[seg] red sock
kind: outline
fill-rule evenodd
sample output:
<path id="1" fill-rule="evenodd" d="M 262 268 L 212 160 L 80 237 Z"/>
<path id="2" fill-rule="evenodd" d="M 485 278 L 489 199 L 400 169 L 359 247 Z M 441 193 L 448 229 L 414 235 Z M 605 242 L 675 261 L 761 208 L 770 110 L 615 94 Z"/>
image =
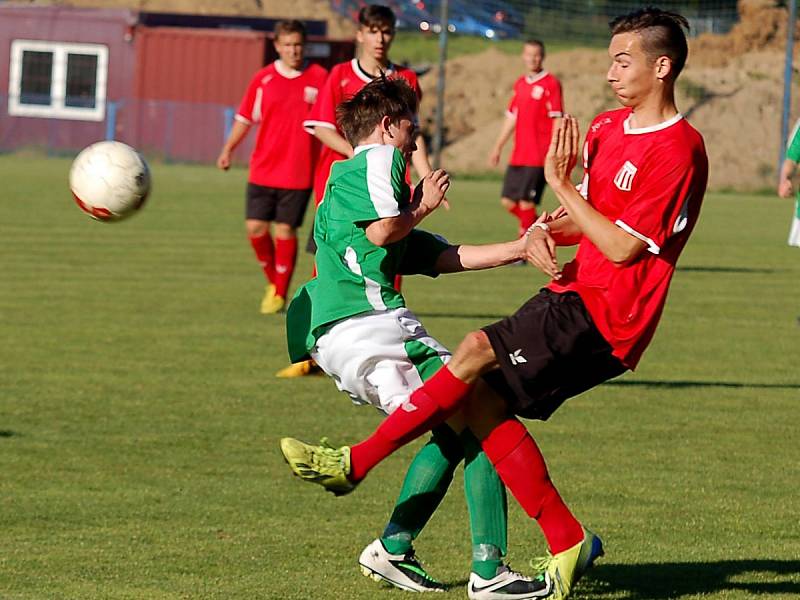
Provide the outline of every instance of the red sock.
<path id="1" fill-rule="evenodd" d="M 293 273 L 296 261 L 298 244 L 296 237 L 284 239 L 276 238 L 275 245 L 275 275 L 274 282 L 276 289 L 276 295 L 286 299 L 289 284 Z"/>
<path id="2" fill-rule="evenodd" d="M 399 292 L 401 291 L 402 281 L 402 275 L 397 274 L 395 277 L 393 286 L 395 290 Z"/>
<path id="3" fill-rule="evenodd" d="M 511 207 L 507 209 L 509 213 L 516 217 L 517 218 L 519 218 L 519 212 L 520 206 L 518 202 L 514 202 L 512 206 Z"/>
<path id="4" fill-rule="evenodd" d="M 481 443 L 484 451 L 491 461 L 501 479 L 530 517 L 536 519 L 546 538 L 552 554 L 556 554 L 569 548 L 582 541 L 584 537 L 582 526 L 575 518 L 561 498 L 550 479 L 544 459 L 534 440 L 520 421 L 513 417 L 498 425 Z"/>
<path id="5" fill-rule="evenodd" d="M 400 447 L 426 432 L 445 420 L 458 405 L 461 399 L 465 397 L 471 386 L 454 376 L 446 366 L 438 371 L 410 396 L 408 400 L 384 420 L 369 438 L 351 447 L 351 472 L 349 477 L 353 482 L 362 480 L 372 468 Z"/>
<path id="6" fill-rule="evenodd" d="M 249 240 L 258 260 L 261 265 L 265 275 L 270 283 L 274 283 L 275 275 L 274 265 L 275 253 L 275 248 L 269 232 L 263 235 L 255 237 L 249 235 Z"/>
<path id="7" fill-rule="evenodd" d="M 536 207 L 532 208 L 520 208 L 518 212 L 518 216 L 520 224 L 520 229 L 523 235 L 527 231 L 530 226 L 534 223 L 537 217 Z"/>

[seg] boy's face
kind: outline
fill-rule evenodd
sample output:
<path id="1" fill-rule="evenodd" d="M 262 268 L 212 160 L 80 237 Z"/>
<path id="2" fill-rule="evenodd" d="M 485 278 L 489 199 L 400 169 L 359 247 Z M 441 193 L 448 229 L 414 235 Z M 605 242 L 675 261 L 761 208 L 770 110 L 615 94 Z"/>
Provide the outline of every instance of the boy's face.
<path id="1" fill-rule="evenodd" d="M 544 54 L 542 48 L 537 44 L 524 44 L 522 54 L 522 59 L 526 69 L 533 73 L 537 73 L 541 71 L 544 58 Z"/>
<path id="2" fill-rule="evenodd" d="M 281 33 L 274 41 L 274 46 L 281 61 L 287 66 L 293 69 L 298 69 L 302 66 L 304 50 L 304 41 L 302 35 L 296 32 Z"/>
<path id="3" fill-rule="evenodd" d="M 664 62 L 660 59 L 654 61 L 646 54 L 642 46 L 642 39 L 640 34 L 635 32 L 625 32 L 613 36 L 610 43 L 608 52 L 612 62 L 607 74 L 607 79 L 622 106 L 633 107 L 639 106 L 653 95 L 660 92 L 659 76 Z"/>
<path id="4" fill-rule="evenodd" d="M 358 29 L 356 37 L 363 54 L 379 62 L 388 61 L 388 53 L 395 34 L 393 27 L 385 25 L 362 26 Z"/>
<path id="5" fill-rule="evenodd" d="M 384 143 L 394 146 L 402 152 L 407 161 L 410 160 L 411 155 L 417 148 L 415 140 L 417 136 L 416 125 L 413 115 L 409 113 L 402 117 L 395 123 L 389 123 L 384 134 Z"/>

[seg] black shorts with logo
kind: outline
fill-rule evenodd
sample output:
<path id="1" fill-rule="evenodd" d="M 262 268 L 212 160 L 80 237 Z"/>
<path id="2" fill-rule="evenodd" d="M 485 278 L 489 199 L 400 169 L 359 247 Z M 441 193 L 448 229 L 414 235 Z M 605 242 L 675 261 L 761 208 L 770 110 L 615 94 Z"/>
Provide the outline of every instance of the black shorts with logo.
<path id="1" fill-rule="evenodd" d="M 268 187 L 248 182 L 246 193 L 246 218 L 264 221 L 273 221 L 286 224 L 296 229 L 302 225 L 303 220 L 311 193 L 312 189 L 303 189 L 299 190 Z"/>
<path id="2" fill-rule="evenodd" d="M 489 339 L 501 368 L 484 375 L 486 382 L 505 399 L 514 413 L 525 418 L 545 420 L 566 400 L 622 373 L 627 369 L 612 353 L 612 348 L 596 328 L 579 295 L 571 292 L 561 294 L 544 288 L 538 294 L 529 300 L 514 314 L 498 322 L 483 328 Z"/>
<path id="3" fill-rule="evenodd" d="M 502 196 L 514 201 L 525 200 L 536 204 L 540 204 L 545 185 L 544 168 L 537 166 L 515 166 L 509 165 L 506 171 L 502 191 Z"/>

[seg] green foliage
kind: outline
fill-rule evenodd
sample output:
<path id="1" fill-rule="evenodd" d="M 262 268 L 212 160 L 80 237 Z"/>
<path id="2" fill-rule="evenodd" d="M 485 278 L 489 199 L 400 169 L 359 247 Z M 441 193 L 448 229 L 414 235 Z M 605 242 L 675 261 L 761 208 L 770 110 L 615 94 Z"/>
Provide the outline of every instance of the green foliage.
<path id="1" fill-rule="evenodd" d="M 222 173 L 209 167 L 154 164 L 154 195 L 143 213 L 117 225 L 92 222 L 72 205 L 66 186 L 68 160 L 8 156 L 0 161 L 4 190 L 0 213 L 0 337 L 0 597 L 4 600 L 97 599 L 400 599 L 404 593 L 385 590 L 360 575 L 354 563 L 361 548 L 380 533 L 416 444 L 387 460 L 352 496 L 336 499 L 291 477 L 276 448 L 279 437 L 292 434 L 311 440 L 327 434 L 335 443 L 359 439 L 379 423 L 376 411 L 356 408 L 324 377 L 280 381 L 271 375 L 286 363 L 282 316 L 263 317 L 257 311 L 264 284 L 242 231 L 244 171 Z M 660 329 L 639 370 L 568 402 L 548 423 L 529 422 L 547 458 L 554 479 L 578 516 L 604 536 L 608 554 L 579 587 L 575 600 L 596 600 L 797 598 L 800 593 L 800 540 L 796 496 L 799 458 L 797 447 L 799 251 L 785 247 L 791 205 L 772 197 L 709 195 L 701 220 L 680 264 Z M 442 342 L 453 347 L 466 332 L 510 313 L 545 282 L 534 269 L 512 267 L 491 272 L 405 280 L 410 306 Z M 488 242 L 512 236 L 517 227 L 498 205 L 499 181 L 455 181 L 450 195 L 452 211 L 436 213 L 426 227 L 455 241 Z M 443 598 L 462 599 L 470 561 L 466 508 L 458 481 L 416 546 L 432 574 L 454 586 Z M 510 561 L 524 572 L 528 558 L 545 550 L 538 528 L 510 500 Z M 297 278 L 310 274 L 311 260 L 302 253 Z"/>
<path id="2" fill-rule="evenodd" d="M 391 50 L 392 60 L 398 63 L 416 66 L 437 64 L 439 55 L 439 39 L 437 35 L 414 33 L 401 31 L 393 43 Z M 450 34 L 448 38 L 447 54 L 448 58 L 456 58 L 460 56 L 478 53 L 493 48 L 512 55 L 517 55 L 522 51 L 523 40 L 490 40 L 473 36 L 462 36 Z M 574 47 L 574 43 L 556 41 L 546 46 L 549 53 Z"/>

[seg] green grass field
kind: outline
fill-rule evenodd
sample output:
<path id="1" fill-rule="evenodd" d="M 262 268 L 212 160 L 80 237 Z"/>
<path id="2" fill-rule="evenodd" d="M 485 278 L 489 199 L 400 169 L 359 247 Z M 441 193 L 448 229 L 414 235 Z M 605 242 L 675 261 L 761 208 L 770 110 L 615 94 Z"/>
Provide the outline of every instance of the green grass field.
<path id="1" fill-rule="evenodd" d="M 282 316 L 265 317 L 256 312 L 264 285 L 242 230 L 244 171 L 221 173 L 209 167 L 153 164 L 155 186 L 150 205 L 130 221 L 111 225 L 92 222 L 73 205 L 66 186 L 68 160 L 5 155 L 0 158 L 0 270 L 0 599 L 400 599 L 405 593 L 383 589 L 360 575 L 355 562 L 362 547 L 380 533 L 416 443 L 389 459 L 351 496 L 338 499 L 292 478 L 277 449 L 278 438 L 290 434 L 313 440 L 324 434 L 341 443 L 361 438 L 378 423 L 375 410 L 355 407 L 324 377 L 279 381 L 272 374 L 286 364 Z M 603 535 L 608 554 L 579 586 L 575 600 L 799 598 L 800 594 L 800 528 L 797 495 L 800 467 L 798 444 L 800 252 L 785 245 L 791 205 L 771 196 L 708 194 L 702 219 L 680 263 L 660 330 L 638 371 L 568 402 L 548 423 L 530 422 L 558 486 L 581 520 Z M 531 268 L 512 267 L 492 272 L 405 281 L 406 297 L 433 334 L 452 347 L 467 331 L 511 312 L 545 281 Z M 466 598 L 470 547 L 461 479 L 416 544 L 431 573 L 454 587 L 440 598 Z M 427 226 L 455 241 L 485 242 L 507 238 L 515 227 L 498 206 L 499 181 L 455 181 L 451 195 L 453 210 L 435 215 Z M 545 546 L 538 529 L 512 501 L 510 509 L 511 565 L 524 571 Z M 309 256 L 301 255 L 298 280 L 311 271 Z"/>

